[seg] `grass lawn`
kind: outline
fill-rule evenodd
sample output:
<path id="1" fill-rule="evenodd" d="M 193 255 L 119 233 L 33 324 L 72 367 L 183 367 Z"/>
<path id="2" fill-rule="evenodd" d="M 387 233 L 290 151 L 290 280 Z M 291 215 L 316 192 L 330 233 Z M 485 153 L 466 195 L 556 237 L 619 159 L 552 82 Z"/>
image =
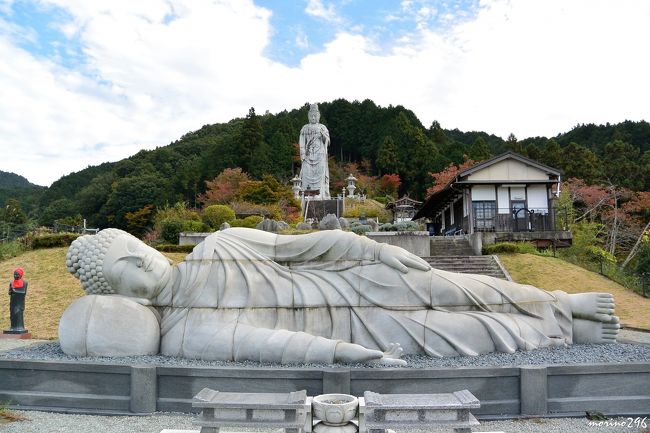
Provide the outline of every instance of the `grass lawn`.
<path id="1" fill-rule="evenodd" d="M 17 267 L 22 267 L 25 271 L 25 280 L 29 283 L 24 316 L 25 326 L 35 339 L 56 339 L 58 335 L 58 322 L 63 312 L 73 300 L 84 295 L 78 280 L 68 273 L 65 264 L 66 247 L 29 251 L 18 256 L 0 262 L 0 283 L 4 289 L 0 289 L 0 325 L 2 329 L 10 328 L 8 287 L 13 278 L 13 270 Z M 186 254 L 182 253 L 164 253 L 176 262 L 182 260 Z"/>
<path id="2" fill-rule="evenodd" d="M 615 314 L 620 317 L 623 325 L 650 330 L 650 299 L 645 298 L 597 273 L 591 272 L 557 258 L 539 256 L 528 254 L 513 254 L 511 255 L 499 255 L 499 258 L 507 269 L 514 281 L 521 283 L 530 284 L 549 291 L 560 289 L 568 293 L 593 292 L 608 292 L 614 295 L 616 306 Z"/>
<path id="3" fill-rule="evenodd" d="M 26 252 L 17 257 L 5 260 L 0 262 L 0 284 L 4 284 L 4 289 L 0 289 L 0 326 L 4 329 L 9 329 L 9 305 L 8 286 L 13 277 L 13 270 L 19 266 L 25 268 L 25 278 L 29 283 L 28 293 L 26 298 L 25 325 L 35 338 L 44 339 L 57 339 L 58 322 L 63 312 L 74 299 L 84 295 L 78 280 L 68 273 L 65 266 L 65 255 L 68 248 L 53 248 Z M 524 254 L 499 256 L 515 281 L 534 285 L 547 290 L 561 289 L 569 293 L 575 293 L 589 291 L 602 291 L 614 294 L 617 306 L 616 313 L 626 325 L 650 330 L 650 299 L 646 299 L 599 275 L 558 259 Z M 175 262 L 182 261 L 186 253 L 164 253 Z"/>

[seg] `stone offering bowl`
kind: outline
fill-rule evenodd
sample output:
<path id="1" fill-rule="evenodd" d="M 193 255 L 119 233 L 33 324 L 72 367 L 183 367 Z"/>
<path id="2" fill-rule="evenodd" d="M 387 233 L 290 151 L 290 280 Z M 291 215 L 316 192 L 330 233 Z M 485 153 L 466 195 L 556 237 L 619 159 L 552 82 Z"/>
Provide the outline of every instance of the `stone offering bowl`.
<path id="1" fill-rule="evenodd" d="M 358 399 L 352 395 L 342 394 L 325 394 L 314 397 L 312 401 L 312 406 L 314 414 L 317 418 L 321 420 L 324 424 L 334 426 L 343 426 L 356 417 L 358 406 Z"/>

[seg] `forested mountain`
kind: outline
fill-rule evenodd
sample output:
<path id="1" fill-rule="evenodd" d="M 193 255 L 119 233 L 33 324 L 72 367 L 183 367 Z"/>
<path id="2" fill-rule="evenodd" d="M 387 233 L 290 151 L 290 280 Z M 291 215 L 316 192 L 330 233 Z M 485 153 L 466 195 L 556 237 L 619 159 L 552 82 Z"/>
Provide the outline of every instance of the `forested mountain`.
<path id="1" fill-rule="evenodd" d="M 398 174 L 401 181 L 400 194 L 409 193 L 411 197 L 422 199 L 433 180 L 429 173 L 440 171 L 450 163 L 458 163 L 467 158 L 478 161 L 511 149 L 564 171 L 564 178 L 579 177 L 593 183 L 609 182 L 637 190 L 650 190 L 650 125 L 646 122 L 625 122 L 615 125 L 579 125 L 568 132 L 551 138 L 537 137 L 520 141 L 512 135 L 506 139 L 480 132 L 463 132 L 456 129 L 446 130 L 436 122 L 426 128 L 413 112 L 401 106 L 381 107 L 369 100 L 351 102 L 341 99 L 319 104 L 322 122 L 327 126 L 331 135 L 330 155 L 333 177 L 344 174 L 344 164 L 355 163 L 369 176 Z M 137 212 L 147 212 L 166 203 L 187 202 L 191 206 L 198 206 L 197 196 L 205 191 L 207 181 L 213 179 L 226 168 L 240 167 L 255 180 L 269 173 L 285 185 L 299 169 L 296 145 L 300 129 L 307 121 L 308 103 L 299 108 L 274 114 L 258 115 L 252 108 L 247 115 L 222 124 L 206 125 L 196 131 L 190 132 L 168 145 L 152 150 L 144 150 L 124 160 L 90 167 L 57 180 L 43 193 L 39 203 L 39 219 L 42 224 L 51 224 L 54 220 L 77 215 L 87 218 L 90 225 L 98 227 L 114 226 L 125 227 L 127 214 Z M 333 185 L 343 179 L 332 179 Z"/>
<path id="2" fill-rule="evenodd" d="M 5 207 L 8 200 L 13 199 L 17 201 L 24 212 L 36 217 L 36 211 L 42 194 L 46 188 L 41 186 L 35 185 L 31 183 L 25 178 L 17 174 L 0 171 L 0 203 Z M 0 215 L 4 215 L 1 211 Z"/>
<path id="3" fill-rule="evenodd" d="M 38 187 L 32 184 L 25 178 L 17 174 L 0 171 L 0 187 L 5 188 L 13 188 L 11 187 L 23 188 Z"/>

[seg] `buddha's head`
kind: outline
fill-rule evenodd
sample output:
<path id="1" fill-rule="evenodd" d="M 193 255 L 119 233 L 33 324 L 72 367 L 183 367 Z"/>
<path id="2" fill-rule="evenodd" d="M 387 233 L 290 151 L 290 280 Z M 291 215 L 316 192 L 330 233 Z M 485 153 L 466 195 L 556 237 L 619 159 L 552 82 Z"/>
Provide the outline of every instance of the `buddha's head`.
<path id="1" fill-rule="evenodd" d="M 311 104 L 310 107 L 308 114 L 308 118 L 310 123 L 312 124 L 316 124 L 318 123 L 320 119 L 320 115 L 319 111 L 318 106 L 317 104 Z"/>
<path id="2" fill-rule="evenodd" d="M 94 235 L 88 235 L 82 236 L 72 242 L 66 257 L 66 264 L 69 272 L 79 279 L 83 288 L 87 294 L 118 294 L 131 297 L 150 299 L 155 298 L 169 281 L 171 274 L 171 264 L 165 256 L 128 233 L 118 229 L 105 229 Z"/>

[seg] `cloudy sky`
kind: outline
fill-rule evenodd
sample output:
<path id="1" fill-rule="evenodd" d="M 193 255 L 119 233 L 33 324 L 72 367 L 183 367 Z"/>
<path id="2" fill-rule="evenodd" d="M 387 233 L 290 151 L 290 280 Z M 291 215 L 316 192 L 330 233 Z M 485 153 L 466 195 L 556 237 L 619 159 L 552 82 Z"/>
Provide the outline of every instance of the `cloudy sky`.
<path id="1" fill-rule="evenodd" d="M 199 0 L 0 0 L 0 170 L 19 173 L 35 184 L 49 185 L 61 176 L 101 162 L 120 160 L 142 149 L 166 145 L 187 132 L 208 124 L 245 116 L 251 106 L 259 113 L 297 108 L 306 102 L 371 99 L 380 105 L 402 105 L 413 110 L 426 127 L 436 120 L 445 128 L 486 131 L 504 137 L 513 132 L 520 139 L 536 135 L 553 136 L 580 123 L 614 123 L 626 120 L 650 120 L 650 1 L 642 0 Z"/>

